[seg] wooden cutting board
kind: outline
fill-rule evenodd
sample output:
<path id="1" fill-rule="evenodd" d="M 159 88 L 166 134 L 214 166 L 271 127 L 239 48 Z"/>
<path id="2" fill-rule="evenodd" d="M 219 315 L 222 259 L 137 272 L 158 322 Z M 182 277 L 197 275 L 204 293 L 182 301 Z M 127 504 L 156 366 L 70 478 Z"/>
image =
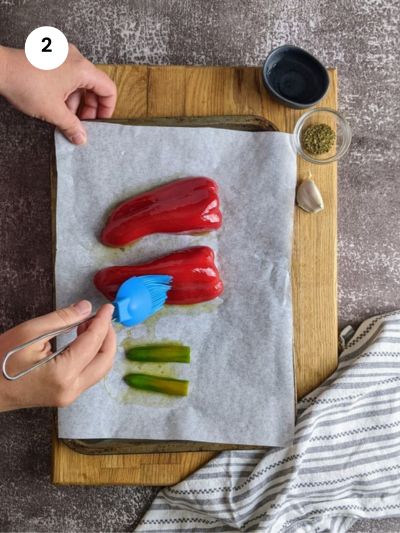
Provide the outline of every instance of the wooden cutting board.
<path id="1" fill-rule="evenodd" d="M 327 165 L 312 165 L 299 158 L 298 165 L 298 179 L 306 177 L 310 171 L 324 198 L 325 210 L 312 216 L 299 209 L 295 211 L 292 271 L 296 378 L 298 398 L 314 389 L 336 368 L 338 351 L 337 340 L 337 267 L 336 263 L 337 211 L 337 168 L 335 163 Z M 262 116 L 270 121 L 281 131 L 292 132 L 296 121 L 302 112 L 284 107 L 270 98 L 263 86 L 260 67 L 200 67 L 166 66 L 158 67 L 127 65 L 99 65 L 118 85 L 118 100 L 113 119 L 131 119 L 140 117 L 250 115 Z M 52 482 L 59 484 L 118 484 L 169 485 L 177 483 L 214 456 L 216 452 L 183 452 L 109 455 L 85 455 L 73 451 L 58 439 L 55 430 L 53 440 Z M 329 91 L 320 106 L 337 108 L 337 85 L 336 70 L 331 69 L 329 73 L 331 81 Z"/>

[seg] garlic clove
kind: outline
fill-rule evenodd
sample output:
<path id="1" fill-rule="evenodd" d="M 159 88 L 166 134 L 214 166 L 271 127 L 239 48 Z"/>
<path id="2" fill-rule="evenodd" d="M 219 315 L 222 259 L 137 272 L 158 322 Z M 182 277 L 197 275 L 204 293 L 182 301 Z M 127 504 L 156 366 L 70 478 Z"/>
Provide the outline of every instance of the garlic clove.
<path id="1" fill-rule="evenodd" d="M 305 211 L 311 213 L 315 213 L 324 209 L 324 205 L 322 197 L 320 192 L 314 181 L 308 178 L 301 182 L 297 190 L 296 197 L 297 205 Z"/>

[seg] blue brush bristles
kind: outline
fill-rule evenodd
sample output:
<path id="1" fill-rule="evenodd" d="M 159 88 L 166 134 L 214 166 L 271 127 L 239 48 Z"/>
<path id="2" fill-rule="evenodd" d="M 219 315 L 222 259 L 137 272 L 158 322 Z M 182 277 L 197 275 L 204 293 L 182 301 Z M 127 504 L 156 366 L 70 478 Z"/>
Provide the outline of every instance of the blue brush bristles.
<path id="1" fill-rule="evenodd" d="M 152 275 L 150 276 L 142 276 L 142 280 L 145 284 L 151 296 L 152 302 L 152 313 L 155 313 L 161 309 L 164 305 L 166 301 L 168 292 L 171 287 L 172 277 L 167 275 Z"/>
<path id="2" fill-rule="evenodd" d="M 132 326 L 141 323 L 158 311 L 163 307 L 167 298 L 168 291 L 171 287 L 172 277 L 167 275 L 147 275 L 130 278 L 119 287 L 114 303 L 115 309 L 113 317 L 116 321 L 126 326 Z"/>

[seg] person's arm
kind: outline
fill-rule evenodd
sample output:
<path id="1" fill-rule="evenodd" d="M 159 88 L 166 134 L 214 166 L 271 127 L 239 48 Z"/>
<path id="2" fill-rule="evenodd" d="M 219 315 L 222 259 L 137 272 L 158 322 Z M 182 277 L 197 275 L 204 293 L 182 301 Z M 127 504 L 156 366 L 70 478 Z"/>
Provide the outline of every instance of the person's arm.
<path id="1" fill-rule="evenodd" d="M 116 338 L 111 322 L 114 307 L 110 304 L 105 304 L 91 321 L 78 328 L 78 336 L 68 349 L 48 363 L 16 381 L 7 381 L 0 372 L 0 411 L 39 406 L 56 406 L 63 407 L 69 405 L 84 391 L 100 380 L 111 369 L 116 349 Z M 1 356 L 11 349 L 40 335 L 77 322 L 90 315 L 91 305 L 87 300 L 74 305 L 28 321 L 0 335 L 0 352 Z M 50 343 L 42 341 L 10 357 L 8 372 L 13 375 L 29 367 L 38 360 L 51 353 Z"/>
<path id="2" fill-rule="evenodd" d="M 80 119 L 110 118 L 116 104 L 116 88 L 112 80 L 84 58 L 74 46 L 70 45 L 68 57 L 64 64 L 55 70 L 47 71 L 36 69 L 26 59 L 24 51 L 0 46 L 0 94 L 21 111 L 33 117 L 47 121 L 57 126 L 72 143 L 79 144 L 86 142 L 86 133 Z M 37 406 L 64 406 L 72 402 L 78 395 L 101 379 L 111 368 L 116 348 L 115 334 L 111 324 L 112 306 L 108 304 L 102 307 L 93 320 L 88 324 L 79 328 L 77 338 L 68 350 L 47 364 L 17 381 L 7 381 L 0 373 L 0 411 Z M 78 321 L 90 314 L 91 306 L 88 301 L 79 305 L 62 309 L 19 325 L 0 336 L 0 357 L 10 349 L 39 335 Z M 50 343 L 41 343 L 15 355 L 11 360 L 11 373 L 17 373 L 49 353 Z"/>
<path id="3" fill-rule="evenodd" d="M 74 45 L 70 45 L 68 57 L 63 65 L 53 70 L 40 70 L 32 66 L 27 59 L 23 50 L 9 48 L 0 46 L 0 94 L 18 109 L 28 115 L 51 123 L 58 127 L 69 140 L 75 144 L 82 144 L 86 142 L 86 132 L 80 119 L 110 118 L 115 108 L 117 93 L 115 84 L 108 76 L 83 57 Z M 84 102 L 80 105 L 82 97 Z"/>

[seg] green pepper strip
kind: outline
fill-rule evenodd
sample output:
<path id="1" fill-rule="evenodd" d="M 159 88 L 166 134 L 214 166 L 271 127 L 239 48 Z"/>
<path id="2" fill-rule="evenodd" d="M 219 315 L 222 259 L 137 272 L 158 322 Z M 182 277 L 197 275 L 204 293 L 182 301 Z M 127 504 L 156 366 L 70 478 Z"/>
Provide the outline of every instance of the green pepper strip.
<path id="1" fill-rule="evenodd" d="M 166 378 L 152 375 L 133 373 L 124 376 L 124 380 L 130 387 L 149 391 L 178 396 L 187 396 L 188 394 L 189 381 L 170 378 Z"/>
<path id="2" fill-rule="evenodd" d="M 149 362 L 158 362 L 165 363 L 169 362 L 186 363 L 190 363 L 190 347 L 179 345 L 160 345 L 154 344 L 152 345 L 135 346 L 127 349 L 125 352 L 127 358 L 132 361 Z"/>

